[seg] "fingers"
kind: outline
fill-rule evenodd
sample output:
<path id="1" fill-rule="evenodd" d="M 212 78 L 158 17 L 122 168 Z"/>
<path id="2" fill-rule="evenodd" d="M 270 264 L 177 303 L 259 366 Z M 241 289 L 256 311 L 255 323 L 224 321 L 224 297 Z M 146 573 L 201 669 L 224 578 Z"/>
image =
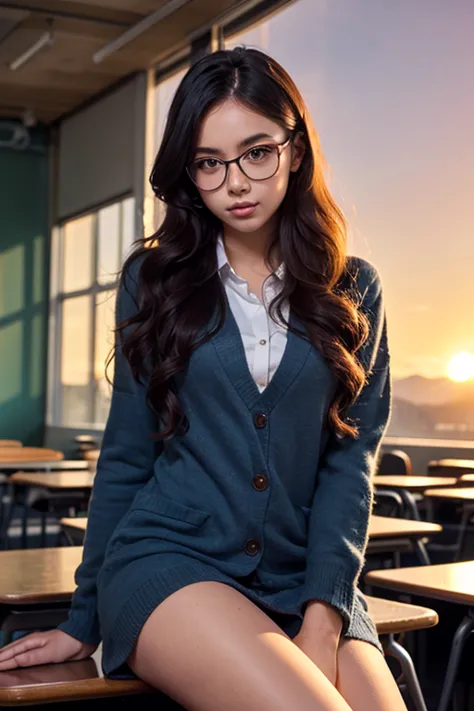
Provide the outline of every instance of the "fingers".
<path id="1" fill-rule="evenodd" d="M 38 634 L 33 634 L 27 636 L 8 645 L 0 650 L 0 671 L 4 671 L 10 669 L 44 663 L 43 661 L 33 661 L 33 663 L 27 660 L 34 659 L 42 659 L 46 657 L 45 650 L 47 640 Z"/>

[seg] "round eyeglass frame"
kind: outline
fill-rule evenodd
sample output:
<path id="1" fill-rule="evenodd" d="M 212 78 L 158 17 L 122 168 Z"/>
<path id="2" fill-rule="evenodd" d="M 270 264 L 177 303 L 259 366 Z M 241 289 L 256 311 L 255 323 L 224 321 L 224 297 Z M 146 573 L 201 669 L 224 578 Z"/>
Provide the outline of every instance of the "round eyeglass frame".
<path id="1" fill-rule="evenodd" d="M 212 159 L 224 165 L 225 167 L 225 172 L 223 180 L 217 187 L 209 189 L 205 189 L 198 186 L 191 174 L 191 166 L 195 163 L 202 160 L 206 160 L 206 158 L 197 159 L 191 162 L 186 168 L 187 173 L 194 185 L 204 192 L 213 192 L 221 188 L 226 182 L 228 174 L 228 168 L 231 163 L 236 163 L 243 174 L 250 180 L 262 181 L 267 180 L 274 176 L 279 171 L 281 154 L 283 151 L 291 141 L 294 135 L 293 131 L 286 140 L 280 143 L 276 143 L 278 161 L 275 171 L 270 175 L 264 178 L 252 178 L 246 173 L 240 162 L 242 158 L 252 151 L 260 147 L 265 144 L 258 144 L 248 149 L 234 159 L 229 160 L 225 160 L 213 157 Z"/>

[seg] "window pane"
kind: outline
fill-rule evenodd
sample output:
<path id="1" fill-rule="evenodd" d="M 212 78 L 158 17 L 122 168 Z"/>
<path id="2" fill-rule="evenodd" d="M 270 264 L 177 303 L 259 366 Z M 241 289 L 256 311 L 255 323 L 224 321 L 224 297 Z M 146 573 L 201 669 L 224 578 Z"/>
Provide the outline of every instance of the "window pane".
<path id="1" fill-rule="evenodd" d="M 90 374 L 91 322 L 91 296 L 83 296 L 75 298 L 67 299 L 63 302 L 62 313 L 61 373 L 61 408 L 63 425 L 72 425 L 90 422 L 89 378 Z"/>
<path id="2" fill-rule="evenodd" d="M 122 209 L 122 257 L 122 263 L 129 253 L 135 238 L 135 199 L 131 197 L 122 201 L 121 205 Z"/>
<path id="3" fill-rule="evenodd" d="M 189 69 L 186 67 L 158 84 L 155 91 L 156 109 L 156 122 L 155 126 L 156 146 L 156 152 L 157 154 L 162 139 L 167 117 L 172 100 L 180 82 Z M 154 230 L 158 228 L 164 218 L 165 210 L 162 202 L 157 197 L 154 201 Z"/>
<path id="4" fill-rule="evenodd" d="M 388 435 L 407 437 L 442 437 L 474 440 L 474 321 L 471 314 L 474 301 L 472 218 L 474 147 L 474 93 L 465 89 L 472 84 L 474 3 L 456 3 L 455 14 L 449 2 L 432 4 L 427 22 L 426 3 L 375 3 L 371 0 L 325 2 L 299 0 L 250 30 L 230 39 L 225 45 L 253 44 L 276 58 L 292 76 L 306 101 L 331 169 L 329 187 L 349 222 L 349 252 L 376 264 L 384 284 L 391 353 L 394 400 Z"/>
<path id="5" fill-rule="evenodd" d="M 116 280 L 120 264 L 120 203 L 116 203 L 98 210 L 98 282 L 102 284 L 112 282 Z"/>
<path id="6" fill-rule="evenodd" d="M 105 376 L 105 364 L 114 342 L 115 310 L 115 290 L 101 292 L 97 297 L 96 308 L 95 353 L 94 375 L 95 379 L 95 422 L 105 424 L 110 406 L 111 388 Z M 115 362 L 113 360 L 107 370 L 108 377 L 112 382 Z"/>
<path id="7" fill-rule="evenodd" d="M 88 215 L 66 223 L 63 228 L 64 254 L 63 291 L 68 292 L 84 289 L 91 285 L 93 278 L 93 239 L 94 215 Z"/>

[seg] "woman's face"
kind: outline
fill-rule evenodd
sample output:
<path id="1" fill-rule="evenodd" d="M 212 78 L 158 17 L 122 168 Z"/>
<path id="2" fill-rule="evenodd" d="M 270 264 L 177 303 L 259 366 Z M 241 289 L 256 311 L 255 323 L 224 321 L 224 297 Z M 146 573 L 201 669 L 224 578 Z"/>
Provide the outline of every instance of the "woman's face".
<path id="1" fill-rule="evenodd" d="M 231 160 L 252 149 L 241 163 L 251 172 L 260 175 L 268 155 L 265 147 L 275 147 L 289 138 L 289 132 L 277 123 L 229 98 L 210 111 L 202 121 L 198 137 L 194 160 L 199 159 L 201 176 L 210 175 L 217 165 L 212 159 Z M 256 180 L 244 174 L 236 163 L 229 165 L 226 180 L 222 186 L 212 191 L 197 188 L 204 205 L 232 231 L 251 233 L 259 230 L 272 219 L 282 202 L 287 190 L 290 172 L 298 170 L 304 153 L 304 143 L 297 137 L 281 150 L 279 168 L 272 177 L 262 180 Z M 239 203 L 255 205 L 254 209 L 231 209 Z"/>

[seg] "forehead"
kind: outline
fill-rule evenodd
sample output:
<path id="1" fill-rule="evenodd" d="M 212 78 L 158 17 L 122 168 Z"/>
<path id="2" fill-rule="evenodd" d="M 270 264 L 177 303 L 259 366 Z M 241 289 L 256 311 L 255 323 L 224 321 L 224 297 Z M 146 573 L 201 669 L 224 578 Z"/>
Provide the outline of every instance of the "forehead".
<path id="1" fill-rule="evenodd" d="M 197 135 L 197 146 L 210 146 L 218 148 L 223 152 L 234 153 L 242 141 L 255 134 L 266 133 L 278 140 L 284 138 L 285 132 L 284 128 L 269 118 L 234 100 L 228 99 L 212 109 L 203 117 Z"/>

